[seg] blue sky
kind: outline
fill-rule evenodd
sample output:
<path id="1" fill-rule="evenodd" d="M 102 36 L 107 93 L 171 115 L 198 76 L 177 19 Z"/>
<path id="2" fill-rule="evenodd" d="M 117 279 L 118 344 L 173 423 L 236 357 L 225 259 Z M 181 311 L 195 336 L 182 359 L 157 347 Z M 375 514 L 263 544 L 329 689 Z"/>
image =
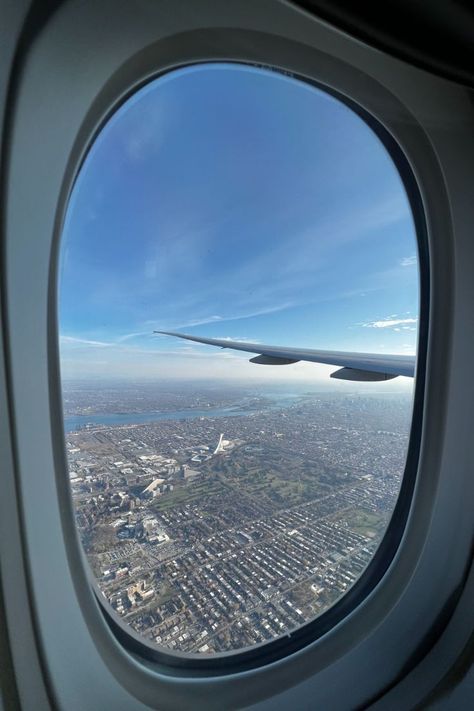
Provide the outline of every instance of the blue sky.
<path id="1" fill-rule="evenodd" d="M 214 64 L 174 71 L 139 90 L 108 122 L 93 145 L 76 182 L 68 211 L 62 239 L 59 306 L 62 371 L 65 377 L 206 377 L 325 378 L 329 368 L 306 364 L 277 368 L 253 366 L 243 354 L 224 352 L 151 334 L 158 329 L 306 347 L 401 353 L 415 353 L 418 309 L 418 270 L 414 227 L 402 182 L 386 150 L 365 123 L 339 101 L 306 84 L 270 71 L 236 65 Z"/>

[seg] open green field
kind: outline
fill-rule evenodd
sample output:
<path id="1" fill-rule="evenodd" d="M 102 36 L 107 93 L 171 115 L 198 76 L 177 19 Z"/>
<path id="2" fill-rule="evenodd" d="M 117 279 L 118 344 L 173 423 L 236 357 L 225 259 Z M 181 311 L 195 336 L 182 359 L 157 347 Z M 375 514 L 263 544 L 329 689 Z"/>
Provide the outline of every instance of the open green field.
<path id="1" fill-rule="evenodd" d="M 349 513 L 347 521 L 350 527 L 354 532 L 371 537 L 382 534 L 386 526 L 386 517 L 381 514 L 378 514 L 361 509 L 357 509 Z"/>
<path id="2" fill-rule="evenodd" d="M 216 457 L 202 465 L 200 476 L 195 480 L 177 484 L 174 490 L 166 493 L 154 501 L 152 505 L 156 511 L 164 511 L 180 505 L 207 499 L 218 494 L 242 494 L 256 504 L 261 503 L 281 509 L 301 504 L 330 493 L 331 487 L 321 480 L 317 463 L 305 462 L 297 466 L 287 453 L 272 450 L 261 453 L 247 452 L 244 447 L 237 447 L 233 452 L 225 456 Z"/>
<path id="3" fill-rule="evenodd" d="M 176 506 L 190 503 L 204 497 L 207 498 L 220 494 L 224 494 L 227 490 L 218 479 L 213 478 L 201 481 L 189 482 L 182 486 L 176 486 L 172 492 L 167 492 L 153 502 L 153 508 L 157 511 L 163 511 Z"/>

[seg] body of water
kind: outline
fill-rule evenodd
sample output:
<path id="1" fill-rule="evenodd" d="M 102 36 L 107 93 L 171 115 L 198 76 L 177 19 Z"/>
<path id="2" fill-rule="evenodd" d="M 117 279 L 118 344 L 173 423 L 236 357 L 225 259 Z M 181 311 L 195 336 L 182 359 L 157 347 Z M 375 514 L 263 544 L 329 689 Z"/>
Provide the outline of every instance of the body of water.
<path id="1" fill-rule="evenodd" d="M 88 425 L 103 425 L 108 426 L 142 424 L 161 421 L 186 420 L 204 418 L 217 418 L 247 416 L 256 412 L 262 412 L 287 407 L 293 404 L 299 399 L 300 395 L 280 395 L 271 402 L 267 402 L 261 406 L 251 404 L 247 401 L 231 406 L 200 409 L 185 409 L 176 411 L 133 413 L 101 414 L 93 415 L 78 415 L 66 416 L 64 420 L 65 432 L 71 432 Z"/>

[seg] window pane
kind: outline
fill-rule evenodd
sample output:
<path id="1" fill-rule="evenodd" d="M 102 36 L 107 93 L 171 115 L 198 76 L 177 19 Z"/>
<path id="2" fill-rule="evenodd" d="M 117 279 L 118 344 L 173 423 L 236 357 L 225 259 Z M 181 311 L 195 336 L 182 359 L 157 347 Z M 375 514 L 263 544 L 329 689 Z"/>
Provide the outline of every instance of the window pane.
<path id="1" fill-rule="evenodd" d="M 405 464 L 412 410 L 412 379 L 360 383 L 329 378 L 335 367 L 303 362 L 278 366 L 249 364 L 252 355 L 152 333 L 159 329 L 206 337 L 340 351 L 415 354 L 419 289 L 416 234 L 404 187 L 391 157 L 368 125 L 342 102 L 319 89 L 278 72 L 235 64 L 205 64 L 173 71 L 142 88 L 119 109 L 99 133 L 81 169 L 70 200 L 62 240 L 59 299 L 60 341 L 65 435 L 76 521 L 89 563 L 111 611 L 150 642 L 170 650 L 207 654 L 243 649 L 284 635 L 326 611 L 361 575 L 381 541 L 395 505 Z"/>

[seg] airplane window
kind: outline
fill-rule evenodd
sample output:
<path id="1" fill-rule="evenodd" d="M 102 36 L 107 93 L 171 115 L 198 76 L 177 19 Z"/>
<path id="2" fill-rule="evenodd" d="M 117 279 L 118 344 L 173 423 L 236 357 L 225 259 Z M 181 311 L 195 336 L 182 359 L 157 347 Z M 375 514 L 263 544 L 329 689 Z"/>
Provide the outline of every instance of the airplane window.
<path id="1" fill-rule="evenodd" d="M 108 610 L 148 642 L 169 651 L 208 655 L 245 649 L 287 635 L 325 612 L 357 582 L 381 542 L 395 506 L 405 467 L 412 411 L 414 360 L 418 333 L 419 281 L 416 232 L 405 189 L 394 161 L 371 127 L 340 99 L 300 79 L 262 67 L 217 62 L 181 68 L 151 81 L 120 106 L 93 142 L 72 190 L 62 234 L 58 309 L 65 440 L 77 528 L 90 566 Z"/>

